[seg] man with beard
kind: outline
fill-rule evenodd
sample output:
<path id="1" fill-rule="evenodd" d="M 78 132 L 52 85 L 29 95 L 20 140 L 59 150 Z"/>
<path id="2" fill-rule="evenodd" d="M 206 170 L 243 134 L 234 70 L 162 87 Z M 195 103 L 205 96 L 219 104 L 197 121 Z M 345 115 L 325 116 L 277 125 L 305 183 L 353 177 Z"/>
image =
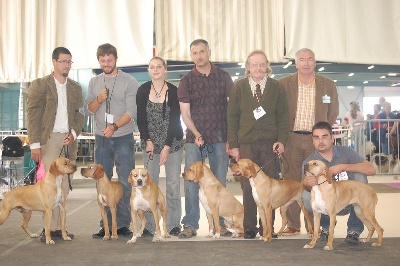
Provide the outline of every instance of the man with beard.
<path id="1" fill-rule="evenodd" d="M 83 115 L 79 112 L 79 108 L 83 106 L 82 90 L 78 83 L 68 78 L 72 63 L 72 56 L 69 50 L 63 47 L 56 47 L 52 54 L 52 61 L 54 69 L 53 73 L 45 77 L 34 80 L 28 89 L 27 108 L 27 128 L 30 141 L 31 157 L 34 161 L 38 162 L 42 161 L 46 172 L 48 171 L 52 162 L 61 155 L 65 157 L 68 149 L 69 159 L 75 163 L 77 152 L 77 137 L 81 132 L 83 124 Z M 60 219 L 60 207 L 56 206 L 53 210 L 51 224 L 51 235 L 52 239 L 62 239 Z M 62 188 L 64 195 L 68 196 L 69 192 L 69 184 L 68 175 L 64 175 L 62 183 Z M 45 242 L 44 228 L 41 237 L 41 241 Z M 75 236 L 72 233 L 68 235 L 71 239 Z"/>
<path id="2" fill-rule="evenodd" d="M 95 116 L 95 162 L 102 165 L 107 176 L 111 180 L 113 173 L 113 168 L 115 163 L 118 178 L 123 188 L 123 196 L 117 206 L 117 215 L 118 235 L 131 237 L 132 233 L 129 229 L 131 220 L 130 211 L 130 202 L 131 186 L 128 182 L 130 171 L 135 167 L 134 156 L 134 142 L 133 133 L 137 114 L 136 101 L 136 95 L 138 88 L 138 84 L 135 78 L 119 70 L 116 66 L 118 57 L 116 48 L 112 45 L 107 43 L 99 46 L 97 50 L 97 58 L 103 73 L 92 78 L 89 83 L 88 92 L 85 102 L 84 107 L 86 114 Z M 101 229 L 92 235 L 93 238 L 102 239 L 105 234 L 102 220 L 100 222 Z M 108 224 L 112 226 L 110 210 L 107 207 Z"/>

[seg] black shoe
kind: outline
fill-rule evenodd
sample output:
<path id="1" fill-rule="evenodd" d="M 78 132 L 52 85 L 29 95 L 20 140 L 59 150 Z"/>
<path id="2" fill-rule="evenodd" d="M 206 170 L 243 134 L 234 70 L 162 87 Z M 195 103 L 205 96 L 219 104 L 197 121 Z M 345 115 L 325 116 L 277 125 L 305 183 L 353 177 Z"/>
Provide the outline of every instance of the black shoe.
<path id="1" fill-rule="evenodd" d="M 350 232 L 345 239 L 345 242 L 352 244 L 358 244 L 359 242 L 359 234 L 355 232 Z"/>
<path id="2" fill-rule="evenodd" d="M 105 232 L 104 228 L 102 228 L 96 233 L 92 234 L 92 237 L 95 239 L 101 239 L 105 236 Z M 110 234 L 111 236 L 111 231 Z"/>
<path id="3" fill-rule="evenodd" d="M 244 239 L 254 239 L 256 235 L 257 234 L 253 231 L 246 231 L 244 234 Z"/>
<path id="4" fill-rule="evenodd" d="M 220 232 L 220 236 L 227 237 L 232 237 L 232 232 L 230 231 L 225 227 L 221 227 Z"/>
<path id="5" fill-rule="evenodd" d="M 178 236 L 180 234 L 181 230 L 181 228 L 179 227 L 174 227 L 174 228 L 170 230 L 169 234 L 172 236 Z M 145 230 L 147 230 L 146 228 Z"/>
<path id="6" fill-rule="evenodd" d="M 117 235 L 127 236 L 128 237 L 132 237 L 133 235 L 132 231 L 128 230 L 130 229 L 126 227 L 122 227 L 117 230 Z"/>
<path id="7" fill-rule="evenodd" d="M 61 230 L 56 230 L 54 231 L 50 231 L 50 235 L 52 240 L 59 240 L 63 239 Z M 40 241 L 45 243 L 46 242 L 45 229 L 43 229 L 40 235 Z M 72 239 L 74 239 L 74 235 L 67 232 L 67 235 Z"/>
<path id="8" fill-rule="evenodd" d="M 278 234 L 276 233 L 272 233 L 272 238 L 278 238 Z"/>
<path id="9" fill-rule="evenodd" d="M 152 237 L 155 235 L 153 234 L 149 231 L 149 230 L 145 228 L 142 234 L 142 237 Z M 180 230 L 179 231 L 180 233 Z"/>
<path id="10" fill-rule="evenodd" d="M 321 231 L 319 238 L 321 240 L 327 240 L 329 235 L 329 232 L 322 230 Z"/>

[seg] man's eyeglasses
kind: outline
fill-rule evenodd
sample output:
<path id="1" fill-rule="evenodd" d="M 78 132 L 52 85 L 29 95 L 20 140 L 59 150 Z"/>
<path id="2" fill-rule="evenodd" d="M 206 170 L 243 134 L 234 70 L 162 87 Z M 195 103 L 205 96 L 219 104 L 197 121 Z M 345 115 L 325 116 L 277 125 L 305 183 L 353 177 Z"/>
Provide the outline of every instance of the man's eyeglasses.
<path id="1" fill-rule="evenodd" d="M 58 63 L 63 64 L 72 65 L 73 63 L 73 61 L 69 60 L 58 61 L 57 59 L 57 61 Z"/>
<path id="2" fill-rule="evenodd" d="M 259 63 L 251 63 L 249 64 L 251 68 L 258 68 L 256 67 L 265 68 L 267 65 L 267 63 L 261 62 L 257 62 Z"/>
<path id="3" fill-rule="evenodd" d="M 327 134 L 320 136 L 312 136 L 313 140 L 327 140 L 331 138 L 331 136 Z"/>

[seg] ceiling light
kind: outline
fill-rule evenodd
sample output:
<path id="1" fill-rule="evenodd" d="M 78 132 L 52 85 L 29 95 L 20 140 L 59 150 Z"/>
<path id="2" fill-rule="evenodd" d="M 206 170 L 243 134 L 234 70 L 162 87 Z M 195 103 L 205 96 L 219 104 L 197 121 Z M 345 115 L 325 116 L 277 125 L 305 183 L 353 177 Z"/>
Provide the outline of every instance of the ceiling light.
<path id="1" fill-rule="evenodd" d="M 325 68 L 323 67 L 321 67 L 317 70 L 320 72 L 324 71 Z"/>
<path id="2" fill-rule="evenodd" d="M 373 69 L 374 67 L 374 65 L 372 65 L 367 68 L 369 69 Z"/>
<path id="3" fill-rule="evenodd" d="M 394 73 L 389 73 L 386 75 L 391 76 L 396 76 L 398 74 Z"/>
<path id="4" fill-rule="evenodd" d="M 386 76 L 382 76 L 379 78 L 383 79 L 387 77 Z"/>
<path id="5" fill-rule="evenodd" d="M 245 62 L 239 62 L 238 65 L 242 67 L 240 68 L 245 68 Z"/>
<path id="6" fill-rule="evenodd" d="M 354 76 L 354 73 L 349 73 L 348 75 L 349 77 Z"/>
<path id="7" fill-rule="evenodd" d="M 274 78 L 275 76 L 275 74 L 273 74 L 272 73 L 271 78 Z"/>
<path id="8" fill-rule="evenodd" d="M 285 65 L 283 67 L 284 69 L 288 68 L 291 64 L 292 66 L 292 61 L 290 61 Z"/>
<path id="9" fill-rule="evenodd" d="M 362 83 L 367 84 L 368 84 L 368 81 L 365 81 Z"/>
<path id="10" fill-rule="evenodd" d="M 354 86 L 347 86 L 348 89 L 354 89 Z"/>
<path id="11" fill-rule="evenodd" d="M 338 80 L 334 80 L 335 84 L 337 81 Z"/>
<path id="12" fill-rule="evenodd" d="M 238 72 L 235 73 L 237 76 L 241 74 Z"/>

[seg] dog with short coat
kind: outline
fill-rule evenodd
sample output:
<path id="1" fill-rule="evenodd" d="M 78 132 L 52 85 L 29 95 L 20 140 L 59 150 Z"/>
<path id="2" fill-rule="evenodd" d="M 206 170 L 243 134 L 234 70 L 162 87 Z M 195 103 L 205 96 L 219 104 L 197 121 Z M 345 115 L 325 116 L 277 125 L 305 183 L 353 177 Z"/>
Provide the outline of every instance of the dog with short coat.
<path id="1" fill-rule="evenodd" d="M 219 240 L 221 227 L 218 217 L 222 216 L 225 220 L 226 227 L 233 230 L 232 237 L 238 237 L 243 234 L 244 229 L 243 226 L 244 211 L 243 206 L 218 180 L 207 165 L 200 161 L 199 161 L 192 164 L 187 171 L 183 172 L 183 178 L 188 181 L 198 182 L 200 186 L 199 195 L 200 200 L 206 212 L 209 225 L 209 232 L 208 237 L 212 237 Z M 215 234 L 213 234 L 214 224 L 215 226 Z"/>
<path id="2" fill-rule="evenodd" d="M 100 208 L 101 216 L 104 224 L 104 228 L 105 234 L 103 240 L 110 240 L 110 234 L 109 225 L 105 208 L 107 205 L 110 209 L 112 220 L 112 230 L 111 239 L 118 239 L 117 230 L 117 205 L 122 197 L 123 195 L 123 190 L 122 186 L 119 181 L 111 181 L 107 176 L 101 164 L 91 164 L 86 168 L 82 168 L 81 171 L 82 176 L 95 179 L 97 183 L 97 198 L 98 204 Z"/>
<path id="3" fill-rule="evenodd" d="M 169 238 L 170 236 L 166 227 L 167 218 L 166 201 L 164 196 L 157 184 L 153 182 L 147 169 L 139 168 L 132 170 L 128 179 L 128 181 L 132 186 L 132 190 L 130 199 L 131 209 L 131 216 L 133 227 L 133 236 L 126 244 L 132 244 L 136 242 L 137 238 L 142 236 L 147 221 L 144 212 L 149 210 L 153 215 L 156 227 L 156 231 L 152 242 L 161 242 L 163 239 L 161 234 L 159 210 L 163 219 L 163 223 L 164 237 Z M 137 216 L 139 216 L 141 220 L 141 225 L 140 230 L 138 229 Z"/>
<path id="4" fill-rule="evenodd" d="M 66 231 L 66 220 L 65 199 L 61 187 L 64 174 L 73 174 L 78 168 L 68 159 L 60 157 L 53 161 L 43 180 L 33 185 L 29 185 L 15 188 L 6 193 L 1 203 L 0 225 L 6 220 L 13 209 L 17 210 L 22 213 L 23 219 L 21 226 L 24 231 L 32 238 L 38 237 L 38 234 L 32 233 L 28 226 L 29 221 L 33 211 L 40 211 L 45 213 L 45 232 L 46 244 L 55 244 L 54 240 L 52 240 L 50 232 L 52 212 L 54 207 L 60 206 L 61 216 L 60 215 L 62 236 L 64 240 L 71 240 Z"/>
<path id="5" fill-rule="evenodd" d="M 321 213 L 329 215 L 330 219 L 330 223 L 328 239 L 327 243 L 324 248 L 326 250 L 333 250 L 333 245 L 334 231 L 337 213 L 350 204 L 354 205 L 354 210 L 358 218 L 365 224 L 368 229 L 368 237 L 360 242 L 364 243 L 369 242 L 375 230 L 377 231 L 378 235 L 377 241 L 371 245 L 374 247 L 382 246 L 383 229 L 378 223 L 375 217 L 375 210 L 378 200 L 377 195 L 373 189 L 367 184 L 353 180 L 346 180 L 335 182 L 332 181 L 332 175 L 329 171 L 328 167 L 320 160 L 313 160 L 304 165 L 304 168 L 306 176 L 313 176 L 317 177 L 318 184 L 313 186 L 311 192 L 311 205 L 313 210 L 314 220 L 314 228 L 319 228 Z M 310 243 L 304 246 L 304 248 L 313 248 L 318 238 L 318 231 L 316 230 Z"/>
<path id="6" fill-rule="evenodd" d="M 308 232 L 312 232 L 313 231 L 309 212 L 304 208 L 301 197 L 304 188 L 300 182 L 293 180 L 276 180 L 266 175 L 258 165 L 249 159 L 241 159 L 236 163 L 231 165 L 231 169 L 234 175 L 243 178 L 249 178 L 254 200 L 257 205 L 262 224 L 263 230 L 260 240 L 271 242 L 272 240 L 272 210 L 280 207 L 280 212 L 282 219 L 282 226 L 277 235 L 281 235 L 288 222 L 286 213 L 289 206 L 293 201 L 297 201 L 303 212 L 307 222 Z"/>

